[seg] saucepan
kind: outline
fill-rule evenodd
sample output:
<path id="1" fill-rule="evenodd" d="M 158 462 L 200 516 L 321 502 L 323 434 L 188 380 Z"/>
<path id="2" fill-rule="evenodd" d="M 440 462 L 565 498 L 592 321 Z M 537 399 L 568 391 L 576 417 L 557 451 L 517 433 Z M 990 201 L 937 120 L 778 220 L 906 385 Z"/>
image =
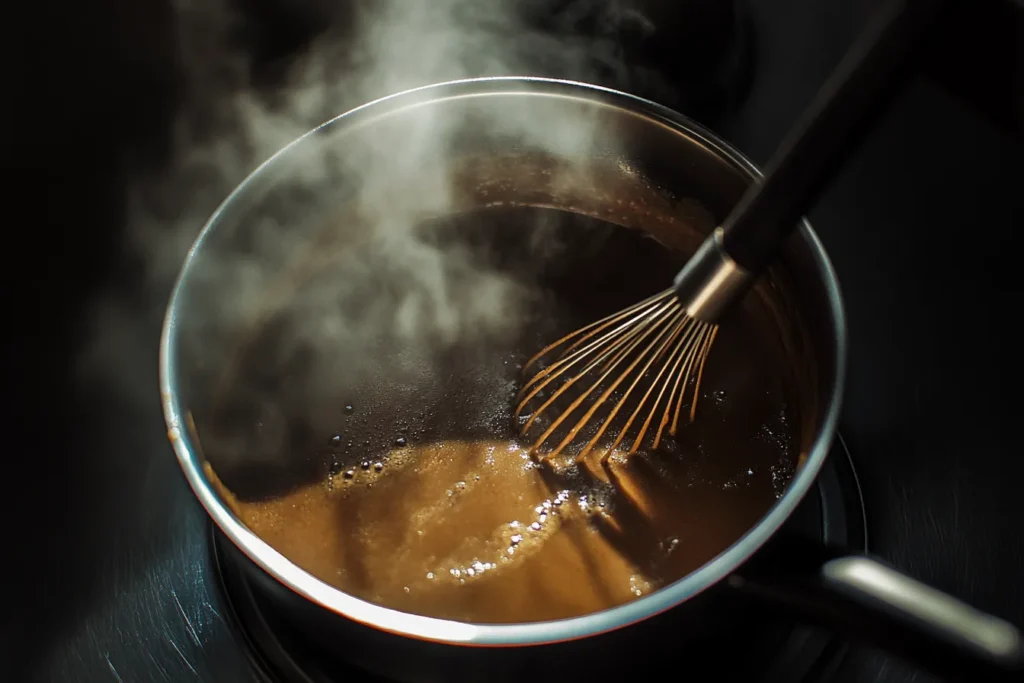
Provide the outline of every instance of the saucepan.
<path id="1" fill-rule="evenodd" d="M 583 616 L 534 623 L 476 624 L 403 613 L 345 593 L 307 573 L 244 525 L 213 480 L 209 463 L 233 488 L 264 496 L 323 476 L 325 463 L 314 453 L 339 399 L 402 414 L 428 431 L 438 419 L 428 401 L 400 380 L 380 381 L 381 373 L 422 366 L 425 359 L 388 354 L 387 345 L 372 335 L 384 314 L 377 302 L 399 290 L 416 294 L 391 322 L 394 334 L 446 340 L 472 329 L 481 350 L 508 336 L 515 305 L 499 291 L 484 297 L 489 281 L 470 278 L 454 285 L 436 282 L 438 244 L 410 246 L 407 219 L 490 207 L 555 209 L 642 231 L 680 254 L 690 253 L 760 175 L 751 161 L 696 123 L 653 103 L 619 92 L 579 83 L 529 78 L 492 78 L 443 83 L 387 97 L 337 117 L 288 145 L 256 170 L 228 197 L 203 229 L 184 264 L 167 311 L 160 356 L 162 400 L 171 442 L 187 480 L 253 583 L 308 639 L 384 676 L 404 680 L 494 679 L 560 675 L 603 675 L 609 656 L 642 657 L 644 636 L 673 613 L 681 649 L 688 637 L 729 618 L 728 603 L 753 600 L 882 646 L 943 675 L 981 680 L 1019 675 L 1024 658 L 1019 631 L 868 556 L 788 537 L 784 525 L 815 485 L 836 436 L 846 365 L 846 326 L 837 278 L 821 243 L 807 222 L 796 231 L 779 262 L 749 296 L 778 321 L 771 336 L 788 356 L 799 420 L 796 468 L 770 510 L 715 557 L 677 581 L 629 602 Z M 597 273 L 594 296 L 611 297 L 645 274 L 635 263 Z M 448 410 L 448 428 L 487 432 L 492 420 L 457 420 L 481 407 L 469 388 L 468 399 Z M 241 362 L 257 328 L 265 331 L 275 360 L 258 367 Z M 544 249 L 536 238 L 517 240 L 513 229 L 501 253 Z M 229 393 L 234 429 L 217 429 L 210 423 Z M 585 242 L 557 258 L 584 258 Z M 333 377 L 350 382 L 343 398 L 333 389 Z M 391 428 L 370 422 L 361 427 L 365 435 Z M 341 286 L 351 288 L 342 304 L 330 298 Z M 347 271 L 344 283 L 321 274 Z M 300 291 L 320 293 L 299 304 Z M 402 268 L 383 266 L 389 253 Z M 294 308 L 308 315 L 279 316 Z"/>

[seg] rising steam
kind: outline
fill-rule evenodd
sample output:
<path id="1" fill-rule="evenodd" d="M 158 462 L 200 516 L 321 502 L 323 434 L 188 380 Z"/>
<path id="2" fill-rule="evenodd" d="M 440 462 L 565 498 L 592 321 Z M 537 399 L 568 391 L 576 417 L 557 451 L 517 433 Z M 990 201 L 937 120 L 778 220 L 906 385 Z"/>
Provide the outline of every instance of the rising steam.
<path id="1" fill-rule="evenodd" d="M 352 24 L 322 34 L 292 64 L 283 81 L 268 90 L 252 83 L 250 57 L 226 46 L 239 16 L 208 0 L 175 1 L 180 67 L 185 90 L 173 133 L 173 153 L 169 164 L 155 173 L 140 173 L 128 191 L 127 245 L 130 255 L 142 264 L 148 311 L 160 315 L 172 284 L 198 231 L 229 192 L 263 161 L 306 131 L 348 109 L 388 94 L 439 81 L 487 75 L 547 74 L 591 82 L 596 68 L 614 85 L 629 86 L 613 41 L 601 36 L 582 38 L 528 28 L 521 8 L 531 4 L 513 1 L 445 0 L 353 3 Z M 425 115 L 386 138 L 370 137 L 343 148 L 305 154 L 272 210 L 246 226 L 245 247 L 216 254 L 195 274 L 210 295 L 197 305 L 195 348 L 202 348 L 202 335 L 221 336 L 261 315 L 276 296 L 287 298 L 290 286 L 275 279 L 282 268 L 305 259 L 330 258 L 331 249 L 321 247 L 324 233 L 342 241 L 361 231 L 372 245 L 365 260 L 349 258 L 305 289 L 301 315 L 293 316 L 281 353 L 304 352 L 316 359 L 315 370 L 305 369 L 327 392 L 337 373 L 346 373 L 349 384 L 382 372 L 366 350 L 392 338 L 404 344 L 403 362 L 422 371 L 432 349 L 472 336 L 502 335 L 512 330 L 530 293 L 459 249 L 442 248 L 418 237 L 412 228 L 428 217 L 455 209 L 447 148 L 467 122 Z M 584 157 L 597 141 L 588 121 L 545 118 L 538 111 L 526 107 L 510 109 L 485 124 L 560 158 Z M 122 363 L 125 348 L 139 339 L 138 314 L 109 299 L 97 313 L 96 340 L 82 367 L 106 372 Z M 324 226 L 322 197 L 354 174 L 361 179 L 345 205 L 348 219 Z M 566 4 L 565 12 L 591 3 L 579 0 Z M 381 295 L 381 278 L 396 285 Z M 208 363 L 226 362 L 212 351 Z"/>

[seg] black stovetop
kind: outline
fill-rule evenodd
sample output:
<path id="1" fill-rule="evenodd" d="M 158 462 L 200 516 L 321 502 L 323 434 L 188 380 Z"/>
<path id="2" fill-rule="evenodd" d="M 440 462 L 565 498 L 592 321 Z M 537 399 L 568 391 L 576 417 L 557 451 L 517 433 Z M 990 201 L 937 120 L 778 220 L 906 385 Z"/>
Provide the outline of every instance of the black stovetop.
<path id="1" fill-rule="evenodd" d="M 5 145 L 20 146 L 11 175 L 11 202 L 26 214 L 7 229 L 8 277 L 18 274 L 9 313 L 21 335 L 6 337 L 5 369 L 18 406 L 9 413 L 6 488 L 0 510 L 8 533 L 0 644 L 0 662 L 12 681 L 259 681 L 219 588 L 206 515 L 193 498 L 166 441 L 156 383 L 156 357 L 162 301 L 139 301 L 137 319 L 100 318 L 109 343 L 102 347 L 119 368 L 105 385 L 81 381 L 71 360 L 84 332 L 66 321 L 93 272 L 107 268 L 102 223 L 118 220 L 117 198 L 96 178 L 108 169 L 102 143 L 74 124 L 76 107 L 103 107 L 71 96 L 44 100 L 55 109 L 32 128 L 10 128 Z M 930 82 L 917 79 L 810 216 L 838 270 L 849 315 L 850 345 L 848 388 L 841 427 L 864 490 L 870 549 L 909 573 L 999 616 L 1024 625 L 1024 538 L 1011 520 L 1024 519 L 1017 405 L 1011 388 L 1022 378 L 1011 312 L 1019 309 L 1021 287 L 1014 275 L 1024 214 L 1024 145 Z M 737 111 L 712 123 L 715 130 L 762 163 L 861 25 L 869 1 L 750 0 L 756 69 L 749 94 Z M 926 677 L 889 658 L 854 646 L 831 680 L 902 682 Z M 89 96 L 111 99 L 116 125 L 130 125 L 132 97 L 151 97 L 144 84 L 123 81 Z M 64 38 L 94 29 L 93 21 L 70 14 L 58 20 Z M 101 68 L 85 54 L 68 56 L 94 75 Z"/>

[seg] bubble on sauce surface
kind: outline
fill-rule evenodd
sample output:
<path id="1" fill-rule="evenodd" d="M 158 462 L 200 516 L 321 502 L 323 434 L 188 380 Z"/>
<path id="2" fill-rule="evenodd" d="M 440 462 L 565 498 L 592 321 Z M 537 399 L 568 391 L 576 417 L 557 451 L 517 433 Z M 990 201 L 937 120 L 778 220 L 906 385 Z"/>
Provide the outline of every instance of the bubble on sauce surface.
<path id="1" fill-rule="evenodd" d="M 793 465 L 789 461 L 785 461 L 771 465 L 769 469 L 773 491 L 776 499 L 781 498 L 785 493 L 787 487 L 795 472 Z"/>
<path id="2" fill-rule="evenodd" d="M 672 554 L 678 547 L 680 542 L 679 538 L 673 536 L 659 543 L 659 548 L 663 554 L 667 556 Z"/>
<path id="3" fill-rule="evenodd" d="M 645 577 L 637 574 L 634 574 L 629 577 L 629 589 L 632 594 L 639 597 L 651 592 L 655 589 L 655 584 Z"/>

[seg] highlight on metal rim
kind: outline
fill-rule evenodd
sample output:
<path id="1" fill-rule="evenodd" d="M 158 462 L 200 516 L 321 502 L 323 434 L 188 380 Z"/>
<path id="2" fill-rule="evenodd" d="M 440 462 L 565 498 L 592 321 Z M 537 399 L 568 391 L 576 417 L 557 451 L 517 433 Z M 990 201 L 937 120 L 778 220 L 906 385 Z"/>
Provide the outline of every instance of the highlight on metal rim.
<path id="1" fill-rule="evenodd" d="M 542 432 L 532 443 L 529 453 L 543 460 L 557 456 L 571 446 L 588 439 L 574 457 L 579 463 L 599 445 L 605 449 L 600 461 L 603 465 L 628 437 L 633 437 L 626 455 L 632 455 L 644 446 L 646 436 L 654 435 L 649 448 L 657 449 L 668 426 L 668 434 L 675 436 L 688 396 L 690 422 L 694 419 L 703 369 L 719 326 L 691 318 L 671 288 L 573 332 L 541 350 L 523 366 L 524 376 L 534 372 L 519 390 L 514 418 L 521 422 L 521 436 L 529 438 L 531 430 Z M 574 423 L 569 416 L 579 413 Z"/>

